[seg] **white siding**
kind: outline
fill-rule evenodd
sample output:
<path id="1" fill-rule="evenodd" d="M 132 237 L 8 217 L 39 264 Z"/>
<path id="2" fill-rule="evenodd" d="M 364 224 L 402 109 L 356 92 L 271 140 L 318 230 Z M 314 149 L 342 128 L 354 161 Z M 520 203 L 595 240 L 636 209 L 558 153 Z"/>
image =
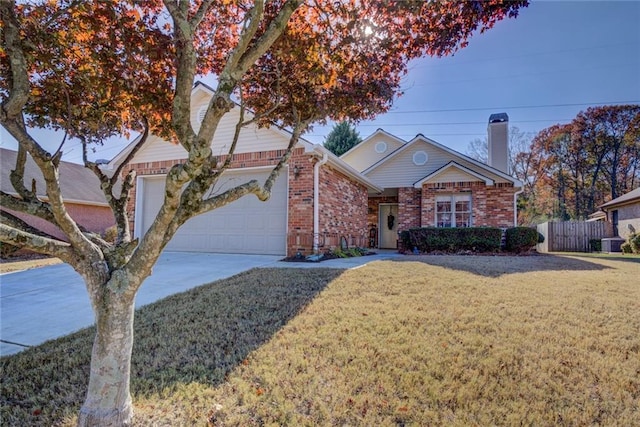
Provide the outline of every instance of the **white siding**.
<path id="1" fill-rule="evenodd" d="M 235 152 L 236 154 L 284 149 L 288 146 L 288 137 L 279 131 L 266 128 L 260 128 L 252 124 L 242 129 Z M 182 146 L 165 141 L 152 135 L 147 143 L 135 157 L 132 163 L 140 163 L 165 160 L 184 159 L 188 156 Z M 232 142 L 235 129 L 239 116 L 239 109 L 235 108 L 222 117 L 213 139 L 212 149 L 213 155 L 223 155 L 227 153 Z M 194 130 L 198 130 L 200 125 L 196 119 L 201 106 L 207 104 L 208 98 L 203 97 L 202 92 L 196 92 L 193 98 L 191 117 Z"/>
<path id="2" fill-rule="evenodd" d="M 403 145 L 401 142 L 383 133 L 378 133 L 373 135 L 361 143 L 352 150 L 341 157 L 341 159 L 358 171 L 361 172 L 384 158 Z M 387 149 L 381 153 L 376 152 L 376 143 L 383 142 L 387 144 Z"/>
<path id="3" fill-rule="evenodd" d="M 416 182 L 420 180 L 446 165 L 452 160 L 467 168 L 476 171 L 480 174 L 499 182 L 509 182 L 504 179 L 488 171 L 483 168 L 479 168 L 462 157 L 456 156 L 448 152 L 423 141 L 415 141 L 412 145 L 396 155 L 387 161 L 366 174 L 374 183 L 385 188 L 410 187 Z M 413 154 L 417 151 L 425 151 L 428 155 L 428 160 L 426 164 L 421 166 L 416 166 L 413 162 Z M 474 177 L 473 181 L 479 180 Z"/>
<path id="4" fill-rule="evenodd" d="M 451 167 L 447 170 L 439 174 L 435 177 L 427 181 L 430 183 L 461 182 L 472 182 L 481 181 L 480 179 L 461 170 L 460 169 Z"/>

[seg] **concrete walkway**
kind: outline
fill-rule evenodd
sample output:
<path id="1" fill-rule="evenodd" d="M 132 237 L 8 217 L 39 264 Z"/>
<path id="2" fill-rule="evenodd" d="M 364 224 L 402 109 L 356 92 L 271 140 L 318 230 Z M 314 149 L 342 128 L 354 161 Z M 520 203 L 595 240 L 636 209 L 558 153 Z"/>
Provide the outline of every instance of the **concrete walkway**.
<path id="1" fill-rule="evenodd" d="M 14 354 L 27 348 L 71 333 L 94 324 L 94 317 L 83 280 L 72 268 L 65 264 L 59 264 L 24 271 L 0 275 L 0 356 Z M 295 263 L 279 262 L 282 256 L 164 252 L 153 269 L 153 273 L 143 284 L 136 299 L 136 307 L 151 303 L 170 295 L 237 274 L 255 267 L 312 268 L 354 268 L 375 260 L 395 258 L 402 256 L 392 252 L 384 252 L 371 256 L 330 260 L 319 263 Z"/>

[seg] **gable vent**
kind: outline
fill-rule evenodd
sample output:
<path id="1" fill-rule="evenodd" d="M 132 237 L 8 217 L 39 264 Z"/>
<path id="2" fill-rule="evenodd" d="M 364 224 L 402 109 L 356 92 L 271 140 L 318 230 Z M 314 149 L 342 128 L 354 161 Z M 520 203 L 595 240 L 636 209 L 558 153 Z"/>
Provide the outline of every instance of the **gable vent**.
<path id="1" fill-rule="evenodd" d="M 380 154 L 384 153 L 387 149 L 387 145 L 385 142 L 381 141 L 381 142 L 376 143 L 375 147 L 375 151 Z"/>
<path id="2" fill-rule="evenodd" d="M 413 158 L 412 158 L 414 165 L 419 166 L 425 165 L 427 163 L 428 159 L 428 155 L 425 151 L 419 150 L 421 151 L 417 151 L 413 154 Z"/>

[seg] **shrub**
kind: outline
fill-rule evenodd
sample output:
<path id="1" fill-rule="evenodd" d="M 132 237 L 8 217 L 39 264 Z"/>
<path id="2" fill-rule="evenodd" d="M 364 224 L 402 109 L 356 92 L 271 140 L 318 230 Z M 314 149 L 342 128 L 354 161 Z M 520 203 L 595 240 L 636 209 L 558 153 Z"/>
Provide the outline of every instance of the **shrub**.
<path id="1" fill-rule="evenodd" d="M 344 249 L 337 247 L 332 250 L 328 253 L 334 257 L 341 258 L 359 257 L 368 254 L 368 250 L 363 248 L 358 247 L 354 247 L 346 249 Z"/>
<path id="2" fill-rule="evenodd" d="M 506 250 L 512 252 L 518 253 L 530 250 L 535 247 L 539 240 L 539 234 L 536 229 L 528 227 L 514 227 L 506 230 Z"/>
<path id="3" fill-rule="evenodd" d="M 409 251 L 413 251 L 414 248 L 421 252 L 431 252 L 435 251 L 456 252 L 465 250 L 476 252 L 492 252 L 500 250 L 501 236 L 501 232 L 500 228 L 484 227 L 458 228 L 444 228 L 426 227 L 406 230 L 400 233 L 400 239 L 404 248 Z"/>
<path id="4" fill-rule="evenodd" d="M 589 245 L 592 252 L 601 252 L 602 250 L 602 244 L 601 239 L 590 239 L 589 241 Z"/>
<path id="5" fill-rule="evenodd" d="M 635 233 L 637 234 L 631 234 L 629 237 L 628 242 L 630 245 L 631 249 L 634 254 L 640 254 L 640 233 Z"/>
<path id="6" fill-rule="evenodd" d="M 626 242 L 621 244 L 621 250 L 623 254 L 632 254 L 633 252 L 631 245 L 629 242 Z"/>

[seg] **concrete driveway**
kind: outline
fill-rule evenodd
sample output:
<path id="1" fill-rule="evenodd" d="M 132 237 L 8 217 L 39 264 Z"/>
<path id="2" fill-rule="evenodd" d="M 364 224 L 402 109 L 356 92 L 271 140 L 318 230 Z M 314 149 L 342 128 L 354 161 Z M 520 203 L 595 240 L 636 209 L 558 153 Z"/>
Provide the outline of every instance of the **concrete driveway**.
<path id="1" fill-rule="evenodd" d="M 83 280 L 71 267 L 65 264 L 58 264 L 0 276 L 0 355 L 14 354 L 29 346 L 38 345 L 48 340 L 63 336 L 94 324 L 94 317 Z M 200 285 L 231 276 L 255 267 L 271 266 L 279 260 L 282 256 L 262 255 L 213 254 L 202 253 L 164 252 L 154 267 L 153 273 L 143 284 L 136 298 L 136 307 L 151 303 L 170 295 L 187 290 Z"/>
<path id="2" fill-rule="evenodd" d="M 13 354 L 40 343 L 63 336 L 94 324 L 94 317 L 82 277 L 66 264 L 59 264 L 24 271 L 0 275 L 0 356 Z M 164 252 L 154 267 L 152 275 L 146 279 L 136 298 L 136 307 L 148 304 L 173 294 L 237 274 L 255 267 L 308 268 L 335 268 L 348 269 L 358 267 L 375 260 L 396 258 L 403 256 L 391 251 L 380 251 L 377 255 L 324 261 L 320 263 L 298 263 L 278 262 L 282 256 L 168 252 Z"/>

